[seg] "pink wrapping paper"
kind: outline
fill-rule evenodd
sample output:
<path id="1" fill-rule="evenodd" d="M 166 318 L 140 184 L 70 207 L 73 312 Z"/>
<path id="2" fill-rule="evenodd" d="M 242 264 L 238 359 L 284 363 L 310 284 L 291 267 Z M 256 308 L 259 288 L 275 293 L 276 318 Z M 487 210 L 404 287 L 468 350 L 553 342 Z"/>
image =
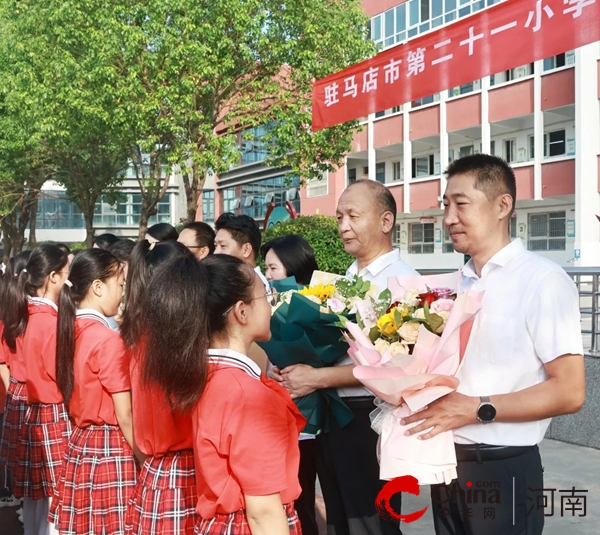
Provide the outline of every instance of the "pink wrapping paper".
<path id="1" fill-rule="evenodd" d="M 481 306 L 482 292 L 465 292 L 457 297 L 441 337 L 430 332 L 422 325 L 412 354 L 391 356 L 386 349 L 380 353 L 359 326 L 348 322 L 345 326 L 354 339 L 345 334 L 350 346 L 348 353 L 356 365 L 353 372 L 355 377 L 379 398 L 378 407 L 372 414 L 372 426 L 379 434 L 380 477 L 386 481 L 402 475 L 411 475 L 418 479 L 420 485 L 442 483 L 448 483 L 456 477 L 456 459 L 452 431 L 444 432 L 431 439 L 421 441 L 415 436 L 404 437 L 405 430 L 419 423 L 403 426 L 399 423 L 402 418 L 425 408 L 428 404 L 457 389 L 459 382 L 455 376 L 461 365 L 474 319 Z M 397 277 L 389 280 L 389 287 L 392 292 L 392 301 L 400 301 L 406 290 L 447 287 L 459 290 L 459 272 L 446 275 Z"/>

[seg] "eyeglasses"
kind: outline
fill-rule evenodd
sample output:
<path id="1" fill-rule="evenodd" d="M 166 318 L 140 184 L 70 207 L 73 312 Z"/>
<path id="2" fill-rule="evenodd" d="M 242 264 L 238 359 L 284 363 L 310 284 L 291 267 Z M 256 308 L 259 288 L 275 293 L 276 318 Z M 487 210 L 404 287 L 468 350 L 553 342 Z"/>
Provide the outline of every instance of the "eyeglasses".
<path id="1" fill-rule="evenodd" d="M 252 301 L 258 299 L 266 298 L 268 303 L 272 306 L 275 306 L 278 302 L 279 296 L 279 292 L 273 289 L 269 289 L 264 296 L 254 297 L 249 300 Z M 227 316 L 228 313 L 235 307 L 237 303 L 227 309 L 223 314 L 223 316 Z"/>

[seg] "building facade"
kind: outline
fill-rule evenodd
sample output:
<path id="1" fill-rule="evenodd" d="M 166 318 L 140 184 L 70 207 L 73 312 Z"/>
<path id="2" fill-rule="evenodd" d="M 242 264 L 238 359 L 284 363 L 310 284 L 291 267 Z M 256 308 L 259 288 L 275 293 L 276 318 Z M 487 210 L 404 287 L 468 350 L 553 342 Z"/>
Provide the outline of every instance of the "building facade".
<path id="1" fill-rule="evenodd" d="M 394 240 L 408 263 L 418 269 L 458 268 L 463 264 L 463 256 L 454 252 L 442 222 L 441 196 L 445 188 L 444 170 L 453 159 L 480 152 L 498 155 L 513 165 L 517 181 L 517 204 L 510 228 L 512 238 L 521 238 L 528 249 L 547 257 L 566 267 L 600 265 L 600 224 L 595 216 L 600 213 L 599 191 L 600 187 L 600 43 L 593 44 L 530 64 L 520 65 L 517 57 L 513 69 L 503 72 L 365 117 L 341 168 L 300 189 L 298 179 L 284 178 L 285 169 L 275 170 L 260 164 L 266 155 L 256 132 L 251 143 L 239 138 L 242 155 L 239 165 L 217 179 L 213 188 L 204 189 L 202 216 L 207 222 L 225 211 L 246 213 L 261 221 L 270 202 L 283 203 L 289 199 L 301 215 L 325 214 L 334 215 L 337 202 L 345 187 L 356 180 L 365 179 L 377 180 L 388 187 L 399 205 Z M 382 49 L 394 46 L 497 3 L 491 0 L 412 0 L 402 3 L 397 0 L 365 0 L 362 7 L 370 17 L 369 33 Z"/>

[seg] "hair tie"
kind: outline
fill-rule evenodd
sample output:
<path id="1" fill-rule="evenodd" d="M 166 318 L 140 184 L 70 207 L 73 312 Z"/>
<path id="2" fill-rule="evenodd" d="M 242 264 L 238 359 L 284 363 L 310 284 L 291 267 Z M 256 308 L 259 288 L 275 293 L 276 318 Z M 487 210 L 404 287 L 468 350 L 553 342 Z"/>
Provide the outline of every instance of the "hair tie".
<path id="1" fill-rule="evenodd" d="M 21 273 L 26 273 L 28 272 L 26 268 L 23 268 L 21 271 Z"/>
<path id="2" fill-rule="evenodd" d="M 149 251 L 152 251 L 156 245 L 157 242 L 152 242 L 149 247 Z"/>
<path id="3" fill-rule="evenodd" d="M 70 280 L 66 279 L 64 283 L 66 285 L 70 288 L 74 287 L 73 286 L 73 284 Z"/>

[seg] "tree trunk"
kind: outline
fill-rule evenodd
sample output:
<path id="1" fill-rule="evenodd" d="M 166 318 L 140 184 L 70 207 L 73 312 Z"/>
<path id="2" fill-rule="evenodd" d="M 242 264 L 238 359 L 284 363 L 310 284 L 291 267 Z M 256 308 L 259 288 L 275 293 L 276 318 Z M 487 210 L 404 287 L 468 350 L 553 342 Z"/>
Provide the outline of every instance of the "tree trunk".
<path id="1" fill-rule="evenodd" d="M 8 215 L 2 221 L 1 225 L 3 232 L 3 262 L 5 265 L 10 257 L 11 257 L 12 243 L 9 232 L 9 226 L 7 220 Z"/>
<path id="2" fill-rule="evenodd" d="M 87 248 L 92 248 L 94 243 L 95 231 L 93 224 L 94 211 L 93 209 L 90 211 L 84 211 L 84 217 L 86 228 L 86 238 L 85 240 Z"/>
<path id="3" fill-rule="evenodd" d="M 37 243 L 36 234 L 37 213 L 38 205 L 38 201 L 39 197 L 36 197 L 35 201 L 32 203 L 31 208 L 29 226 L 30 230 L 29 237 L 29 244 L 33 244 Z"/>
<path id="4" fill-rule="evenodd" d="M 199 171 L 194 163 L 191 174 L 188 173 L 184 174 L 184 182 L 187 204 L 187 222 L 191 222 L 196 221 L 198 208 L 201 207 L 201 198 L 204 184 L 206 177 L 206 170 Z"/>
<path id="5" fill-rule="evenodd" d="M 150 215 L 147 207 L 142 204 L 140 215 L 139 232 L 138 237 L 139 242 L 144 239 L 148 228 L 148 223 Z"/>

